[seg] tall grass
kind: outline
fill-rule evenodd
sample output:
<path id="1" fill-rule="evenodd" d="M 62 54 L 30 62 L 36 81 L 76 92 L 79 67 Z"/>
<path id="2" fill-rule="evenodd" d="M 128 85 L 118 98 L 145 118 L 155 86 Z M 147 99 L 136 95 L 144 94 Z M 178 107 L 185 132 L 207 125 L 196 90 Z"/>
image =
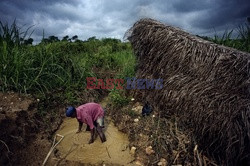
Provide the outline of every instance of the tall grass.
<path id="1" fill-rule="evenodd" d="M 69 54 L 63 54 L 62 52 L 54 53 L 50 49 L 51 46 L 41 46 L 26 48 L 20 48 L 15 46 L 10 49 L 4 42 L 4 46 L 1 50 L 0 65 L 1 68 L 0 73 L 1 91 L 12 90 L 21 92 L 26 93 L 36 91 L 42 92 L 47 92 L 53 89 L 58 89 L 63 88 L 74 85 L 74 86 L 78 86 L 80 82 L 84 83 L 84 77 L 88 76 L 90 70 L 86 66 L 82 67 L 76 59 L 72 56 L 71 58 Z"/>
<path id="2" fill-rule="evenodd" d="M 86 77 L 95 76 L 95 74 L 92 69 L 95 68 L 102 70 L 115 71 L 119 77 L 125 77 L 134 75 L 135 58 L 132 52 L 131 46 L 127 43 L 123 43 L 116 39 L 109 39 L 97 40 L 97 39 L 81 42 L 72 43 L 63 41 L 51 43 L 41 43 L 35 46 L 29 46 L 21 45 L 20 39 L 26 36 L 28 30 L 23 33 L 19 31 L 15 22 L 10 26 L 4 25 L 0 21 L 0 91 L 7 91 L 11 90 L 23 93 L 28 93 L 43 94 L 58 90 L 78 90 L 85 89 L 86 85 Z"/>
<path id="3" fill-rule="evenodd" d="M 218 37 L 216 34 L 215 37 L 213 39 L 209 39 L 212 41 L 218 44 L 224 45 L 230 47 L 235 48 L 242 51 L 249 52 L 250 52 L 250 23 L 248 20 L 248 22 L 242 25 L 239 25 L 236 30 L 237 34 L 238 34 L 237 38 L 233 38 L 232 35 L 232 34 L 234 30 L 228 31 L 227 29 L 224 33 L 222 37 Z"/>
<path id="4" fill-rule="evenodd" d="M 248 19 L 248 23 L 243 24 L 245 25 L 241 25 L 237 28 L 237 32 L 238 30 L 241 46 L 240 44 L 240 49 L 244 51 L 250 52 L 250 22 Z"/>

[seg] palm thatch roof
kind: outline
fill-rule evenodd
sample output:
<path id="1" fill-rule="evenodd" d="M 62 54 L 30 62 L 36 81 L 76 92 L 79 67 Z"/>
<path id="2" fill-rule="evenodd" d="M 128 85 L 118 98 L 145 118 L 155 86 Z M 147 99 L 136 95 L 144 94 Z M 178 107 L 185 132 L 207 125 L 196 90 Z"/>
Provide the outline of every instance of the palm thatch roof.
<path id="1" fill-rule="evenodd" d="M 137 90 L 133 92 L 135 96 L 141 97 L 160 109 L 162 114 L 166 116 L 173 115 L 177 115 L 181 118 L 180 124 L 183 128 L 189 131 L 193 134 L 195 140 L 203 150 L 222 164 L 230 165 L 245 164 L 250 164 L 250 78 L 250 54 L 210 42 L 171 26 L 163 24 L 155 20 L 149 19 L 142 19 L 135 23 L 133 27 L 129 29 L 126 35 L 131 43 L 138 60 L 137 73 L 137 78 L 160 78 L 164 80 L 162 90 Z"/>

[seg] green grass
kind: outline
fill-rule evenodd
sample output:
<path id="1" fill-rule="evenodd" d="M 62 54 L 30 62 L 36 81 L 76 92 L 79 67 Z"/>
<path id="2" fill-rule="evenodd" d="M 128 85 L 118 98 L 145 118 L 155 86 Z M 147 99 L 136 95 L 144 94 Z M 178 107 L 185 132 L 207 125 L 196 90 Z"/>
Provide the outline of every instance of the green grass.
<path id="1" fill-rule="evenodd" d="M 209 40 L 215 43 L 226 46 L 234 48 L 242 51 L 249 52 L 250 52 L 250 22 L 249 22 L 242 25 L 238 26 L 236 30 L 229 30 L 231 31 L 225 30 L 224 34 L 220 37 L 216 35 L 215 34 L 214 38 L 205 37 L 201 37 L 207 40 Z M 234 31 L 235 32 L 239 35 L 235 38 L 232 35 Z"/>
<path id="2" fill-rule="evenodd" d="M 132 52 L 131 45 L 128 43 L 124 43 L 116 39 L 104 39 L 100 40 L 93 38 L 86 41 L 71 42 L 65 41 L 49 42 L 42 42 L 35 46 L 22 44 L 22 41 L 27 35 L 28 30 L 23 33 L 17 27 L 15 21 L 11 26 L 3 25 L 0 21 L 0 91 L 14 91 L 22 93 L 28 93 L 42 95 L 53 92 L 60 91 L 64 91 L 65 96 L 71 100 L 74 93 L 71 92 L 84 90 L 86 87 L 86 77 L 96 76 L 92 69 L 95 68 L 106 71 L 113 71 L 117 74 L 116 77 L 123 78 L 133 76 L 135 73 L 134 69 L 135 65 L 135 57 Z"/>
<path id="3" fill-rule="evenodd" d="M 124 93 L 124 90 L 122 90 L 112 89 L 109 94 L 109 96 L 108 96 L 110 101 L 112 102 L 113 106 L 113 107 L 118 108 L 120 108 L 128 104 L 130 100 Z"/>
<path id="4" fill-rule="evenodd" d="M 26 48 L 22 48 L 15 46 L 11 48 L 4 43 L 5 46 L 1 50 L 1 54 L 4 55 L 0 57 L 0 68 L 1 66 L 0 74 L 1 90 L 4 91 L 9 90 L 18 91 L 23 93 L 38 92 L 42 93 L 47 92 L 53 89 L 65 88 L 69 86 L 77 86 L 83 82 L 84 82 L 85 77 L 90 75 L 90 70 L 86 64 L 83 68 L 77 59 L 77 57 L 71 56 L 62 52 L 55 53 L 51 47 L 55 47 L 53 45 L 45 46 L 41 45 L 41 46 L 30 47 Z"/>

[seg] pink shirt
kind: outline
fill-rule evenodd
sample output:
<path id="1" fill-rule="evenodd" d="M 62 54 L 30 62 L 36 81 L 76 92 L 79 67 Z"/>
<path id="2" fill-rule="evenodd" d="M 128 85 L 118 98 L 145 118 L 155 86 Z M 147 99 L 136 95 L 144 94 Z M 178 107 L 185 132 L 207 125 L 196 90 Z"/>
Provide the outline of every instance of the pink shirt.
<path id="1" fill-rule="evenodd" d="M 99 118 L 104 117 L 104 111 L 100 104 L 94 103 L 86 103 L 76 108 L 77 118 L 77 120 L 90 126 L 90 129 L 93 129 L 94 127 L 94 121 L 95 121 Z"/>

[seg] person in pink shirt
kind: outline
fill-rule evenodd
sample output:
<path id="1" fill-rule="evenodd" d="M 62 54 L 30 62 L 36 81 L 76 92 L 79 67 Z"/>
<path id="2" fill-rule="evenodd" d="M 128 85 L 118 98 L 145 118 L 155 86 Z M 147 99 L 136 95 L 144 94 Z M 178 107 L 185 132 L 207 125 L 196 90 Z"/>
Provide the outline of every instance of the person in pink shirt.
<path id="1" fill-rule="evenodd" d="M 101 139 L 102 143 L 106 141 L 106 138 L 102 128 L 104 128 L 104 110 L 101 106 L 100 104 L 94 103 L 87 103 L 82 105 L 81 105 L 76 108 L 71 106 L 67 108 L 66 112 L 66 116 L 68 117 L 75 118 L 77 119 L 79 123 L 79 127 L 77 132 L 78 134 L 81 130 L 83 125 L 83 123 L 87 124 L 87 131 L 91 130 L 91 138 L 89 142 L 89 144 L 93 143 L 94 141 L 95 130 L 96 130 Z"/>

